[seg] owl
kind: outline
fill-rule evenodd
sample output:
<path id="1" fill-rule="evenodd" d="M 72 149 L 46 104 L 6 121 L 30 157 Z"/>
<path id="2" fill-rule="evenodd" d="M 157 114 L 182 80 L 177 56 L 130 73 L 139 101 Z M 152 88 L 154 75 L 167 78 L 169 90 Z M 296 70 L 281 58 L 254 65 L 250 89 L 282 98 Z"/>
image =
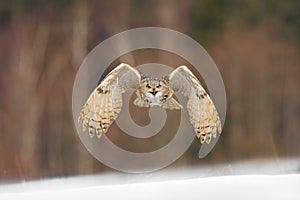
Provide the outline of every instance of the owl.
<path id="1" fill-rule="evenodd" d="M 218 133 L 221 134 L 222 128 L 219 116 L 213 102 L 194 74 L 185 66 L 179 66 L 167 76 L 160 78 L 152 78 L 139 73 L 136 69 L 125 63 L 122 63 L 113 69 L 93 91 L 83 106 L 78 118 L 78 122 L 84 132 L 87 128 L 90 136 L 94 138 L 95 132 L 99 139 L 102 134 L 107 132 L 110 126 L 117 117 L 121 110 L 122 106 L 122 94 L 130 89 L 134 89 L 136 93 L 136 98 L 133 103 L 139 107 L 147 107 L 158 106 L 168 110 L 179 110 L 184 107 L 174 98 L 174 92 L 179 92 L 188 98 L 186 107 L 188 111 L 190 122 L 194 128 L 196 135 L 200 140 L 201 144 L 205 143 L 209 144 L 212 138 L 216 138 Z"/>

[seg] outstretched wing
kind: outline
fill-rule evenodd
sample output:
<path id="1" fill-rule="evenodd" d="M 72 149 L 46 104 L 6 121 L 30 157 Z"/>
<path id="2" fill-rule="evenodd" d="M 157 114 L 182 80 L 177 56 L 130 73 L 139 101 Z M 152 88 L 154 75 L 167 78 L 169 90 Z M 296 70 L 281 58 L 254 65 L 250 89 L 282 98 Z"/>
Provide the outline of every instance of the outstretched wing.
<path id="1" fill-rule="evenodd" d="M 181 92 L 183 95 L 188 97 L 187 108 L 190 117 L 190 121 L 193 126 L 197 136 L 200 140 L 202 145 L 205 141 L 208 145 L 210 143 L 212 136 L 216 139 L 217 133 L 221 133 L 222 128 L 219 116 L 214 104 L 208 94 L 202 86 L 199 81 L 191 71 L 185 66 L 180 66 L 173 71 L 169 76 L 170 86 L 175 92 Z"/>
<path id="2" fill-rule="evenodd" d="M 107 75 L 103 81 L 97 86 L 88 99 L 84 105 L 79 115 L 78 119 L 78 123 L 82 125 L 83 132 L 88 128 L 91 137 L 93 138 L 95 131 L 99 139 L 101 137 L 102 133 L 106 133 L 108 129 L 117 116 L 120 112 L 122 107 L 122 93 L 131 88 L 136 89 L 140 83 L 141 77 L 140 73 L 134 68 L 127 64 L 121 63 Z"/>

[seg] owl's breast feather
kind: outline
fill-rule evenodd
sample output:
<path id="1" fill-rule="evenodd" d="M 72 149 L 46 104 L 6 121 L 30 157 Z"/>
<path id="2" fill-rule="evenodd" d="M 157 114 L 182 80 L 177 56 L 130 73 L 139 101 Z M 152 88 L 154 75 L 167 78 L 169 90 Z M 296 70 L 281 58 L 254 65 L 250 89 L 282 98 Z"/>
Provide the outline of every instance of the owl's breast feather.
<path id="1" fill-rule="evenodd" d="M 162 92 L 160 91 L 156 93 L 155 96 L 151 93 L 146 93 L 146 99 L 150 102 L 150 106 L 156 106 L 154 105 L 161 106 L 162 102 L 161 103 Z"/>

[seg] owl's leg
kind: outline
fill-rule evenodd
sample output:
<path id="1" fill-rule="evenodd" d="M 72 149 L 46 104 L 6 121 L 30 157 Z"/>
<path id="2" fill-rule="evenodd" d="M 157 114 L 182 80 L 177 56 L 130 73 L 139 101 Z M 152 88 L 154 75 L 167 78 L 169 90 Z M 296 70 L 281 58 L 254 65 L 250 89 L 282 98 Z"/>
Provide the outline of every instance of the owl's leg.
<path id="1" fill-rule="evenodd" d="M 134 100 L 133 104 L 140 107 L 149 107 L 150 106 L 149 102 L 146 101 L 138 97 Z"/>
<path id="2" fill-rule="evenodd" d="M 181 104 L 176 101 L 172 96 L 171 98 L 167 99 L 166 100 L 162 105 L 163 108 L 165 109 L 174 110 L 172 109 L 181 110 L 179 109 L 183 108 Z"/>

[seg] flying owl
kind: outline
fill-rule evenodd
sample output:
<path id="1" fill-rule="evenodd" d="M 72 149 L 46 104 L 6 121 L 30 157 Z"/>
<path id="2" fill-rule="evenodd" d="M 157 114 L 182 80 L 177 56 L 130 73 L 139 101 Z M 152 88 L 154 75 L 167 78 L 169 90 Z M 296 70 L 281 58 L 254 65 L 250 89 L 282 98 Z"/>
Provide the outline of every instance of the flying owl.
<path id="1" fill-rule="evenodd" d="M 141 107 L 146 107 L 159 106 L 165 109 L 173 110 L 174 109 L 178 110 L 184 108 L 179 102 L 173 98 L 174 92 L 180 92 L 189 99 L 186 106 L 189 114 L 190 121 L 194 128 L 196 135 L 200 140 L 202 145 L 205 141 L 208 145 L 212 138 L 216 138 L 218 133 L 221 134 L 222 128 L 219 116 L 214 104 L 208 94 L 193 73 L 185 66 L 179 66 L 169 75 L 158 79 L 149 77 L 141 74 L 135 69 L 126 63 L 121 63 L 107 75 L 91 94 L 84 105 L 78 117 L 78 122 L 82 127 L 83 132 L 87 129 L 92 138 L 96 132 L 97 137 L 100 138 L 102 134 L 107 132 L 112 122 L 116 119 L 122 108 L 122 93 L 130 89 L 134 89 L 137 97 L 134 101 L 134 105 Z"/>

